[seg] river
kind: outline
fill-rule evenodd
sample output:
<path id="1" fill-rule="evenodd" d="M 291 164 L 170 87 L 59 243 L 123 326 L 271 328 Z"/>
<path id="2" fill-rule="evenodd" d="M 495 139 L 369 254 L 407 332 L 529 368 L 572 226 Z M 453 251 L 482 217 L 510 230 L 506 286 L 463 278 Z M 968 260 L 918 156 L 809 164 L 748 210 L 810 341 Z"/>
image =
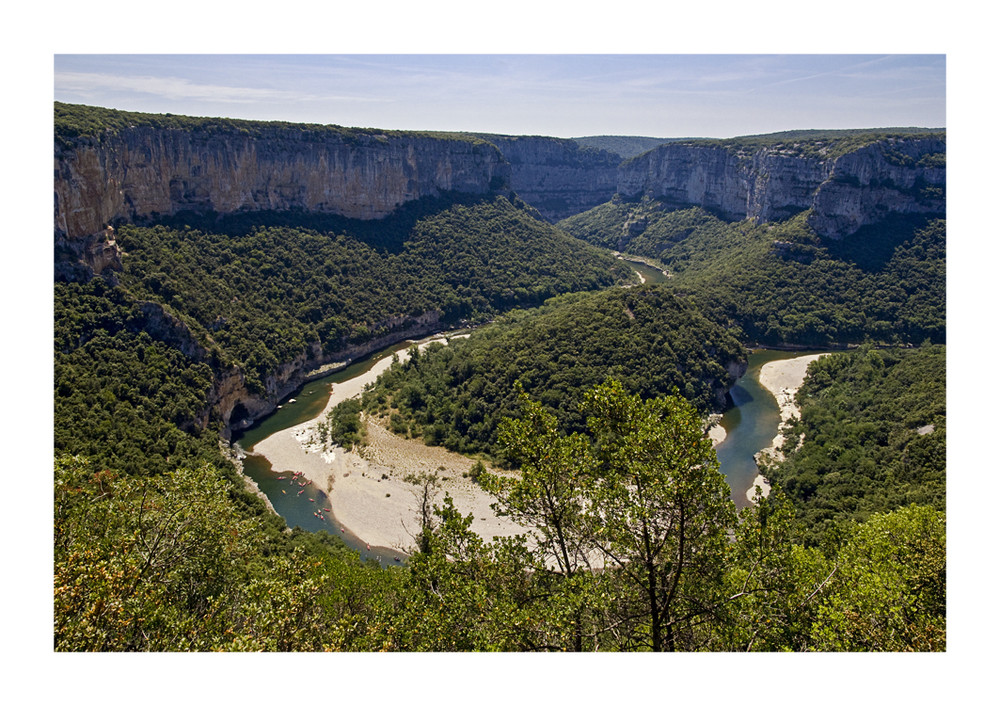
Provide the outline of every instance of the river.
<path id="1" fill-rule="evenodd" d="M 726 438 L 716 449 L 721 469 L 731 487 L 731 498 L 738 509 L 750 505 L 745 492 L 751 487 L 758 472 L 753 456 L 770 445 L 778 430 L 780 419 L 778 404 L 772 394 L 759 383 L 759 376 L 762 365 L 772 361 L 792 359 L 824 351 L 794 351 L 758 350 L 750 353 L 747 371 L 730 392 L 735 406 L 723 414 L 721 423 L 727 434 Z"/>
<path id="2" fill-rule="evenodd" d="M 307 383 L 290 397 L 294 402 L 287 401 L 274 412 L 233 438 L 233 442 L 248 454 L 243 460 L 244 473 L 251 478 L 268 498 L 277 513 L 285 520 L 289 527 L 297 526 L 308 531 L 324 531 L 339 536 L 365 560 L 374 559 L 384 566 L 403 559 L 403 553 L 382 547 L 372 547 L 338 525 L 327 495 L 313 485 L 300 486 L 298 479 L 291 478 L 289 473 L 275 474 L 266 458 L 252 454 L 254 446 L 273 434 L 314 419 L 322 413 L 331 395 L 331 383 L 342 383 L 370 371 L 377 362 L 409 347 L 413 343 L 407 340 L 337 371 Z"/>
<path id="3" fill-rule="evenodd" d="M 668 277 L 662 269 L 653 267 L 643 262 L 623 259 L 631 268 L 641 276 L 644 283 L 661 283 L 667 281 Z"/>
<path id="4" fill-rule="evenodd" d="M 294 402 L 286 401 L 278 410 L 233 439 L 248 455 L 243 459 L 244 471 L 254 481 L 291 528 L 297 526 L 308 531 L 324 531 L 339 536 L 364 559 L 371 558 L 386 566 L 405 557 L 397 551 L 381 547 L 372 547 L 342 528 L 337 522 L 326 494 L 312 485 L 299 485 L 299 479 L 291 477 L 289 473 L 275 474 L 266 458 L 252 454 L 254 446 L 274 433 L 307 422 L 321 414 L 331 395 L 331 383 L 341 383 L 368 372 L 381 360 L 409 347 L 413 342 L 403 342 L 347 367 L 306 384 L 293 395 Z M 770 445 L 777 432 L 780 418 L 776 399 L 758 383 L 759 370 L 767 362 L 809 355 L 812 351 L 788 351 L 760 350 L 750 354 L 746 373 L 730 391 L 735 405 L 722 416 L 721 424 L 726 431 L 727 437 L 716 449 L 721 468 L 731 488 L 731 498 L 738 509 L 749 505 L 746 494 L 758 472 L 753 455 Z"/>

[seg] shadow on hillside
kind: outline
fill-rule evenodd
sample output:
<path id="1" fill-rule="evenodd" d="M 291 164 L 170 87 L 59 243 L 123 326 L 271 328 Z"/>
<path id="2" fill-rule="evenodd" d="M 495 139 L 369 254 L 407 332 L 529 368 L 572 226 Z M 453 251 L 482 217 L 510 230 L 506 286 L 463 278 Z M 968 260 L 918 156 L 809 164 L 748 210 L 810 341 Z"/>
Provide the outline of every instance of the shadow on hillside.
<path id="1" fill-rule="evenodd" d="M 154 218 L 142 223 L 149 226 L 162 225 L 176 229 L 188 227 L 203 231 L 238 237 L 248 234 L 257 228 L 277 227 L 310 230 L 315 232 L 340 234 L 358 240 L 383 253 L 399 253 L 418 221 L 456 206 L 471 206 L 492 201 L 498 194 L 471 194 L 450 192 L 437 196 L 426 196 L 404 204 L 383 219 L 371 220 L 354 219 L 335 214 L 311 212 L 303 210 L 273 210 L 247 211 L 225 214 L 213 212 L 182 211 L 170 216 Z"/>
<path id="2" fill-rule="evenodd" d="M 909 243 L 917 232 L 927 226 L 929 218 L 921 216 L 903 215 L 889 218 L 879 223 L 865 226 L 842 240 L 824 240 L 824 246 L 830 255 L 837 259 L 852 263 L 865 272 L 878 272 L 883 270 L 899 246 Z"/>

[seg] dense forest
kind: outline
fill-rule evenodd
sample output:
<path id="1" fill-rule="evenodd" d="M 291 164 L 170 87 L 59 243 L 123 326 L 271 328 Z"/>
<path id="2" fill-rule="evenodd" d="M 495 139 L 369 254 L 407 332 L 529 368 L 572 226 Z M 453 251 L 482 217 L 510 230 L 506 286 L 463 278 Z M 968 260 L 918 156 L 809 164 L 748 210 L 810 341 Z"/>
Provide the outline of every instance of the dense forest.
<path id="1" fill-rule="evenodd" d="M 363 397 L 363 406 L 370 414 L 385 416 L 392 430 L 464 453 L 485 453 L 495 458 L 499 421 L 517 414 L 516 384 L 544 404 L 567 430 L 582 431 L 585 422 L 578 409 L 582 391 L 613 376 L 629 391 L 650 398 L 677 390 L 703 413 L 724 408 L 726 390 L 735 382 L 737 370 L 746 364 L 745 350 L 738 340 L 660 287 L 644 286 L 559 297 L 534 310 L 514 312 L 475 332 L 467 340 L 455 339 L 447 346 L 436 345 L 387 371 Z"/>
<path id="2" fill-rule="evenodd" d="M 699 208 L 669 210 L 655 200 L 645 199 L 640 202 L 612 202 L 561 222 L 559 226 L 585 241 L 660 263 L 671 274 L 670 287 L 697 300 L 705 314 L 728 326 L 738 326 L 745 340 L 763 345 L 833 346 L 867 341 L 883 344 L 919 344 L 925 340 L 945 343 L 945 221 L 895 217 L 875 226 L 868 226 L 838 242 L 817 237 L 806 225 L 807 212 L 786 221 L 753 225 L 745 221 L 729 223 Z"/>
<path id="3" fill-rule="evenodd" d="M 927 345 L 911 350 L 877 350 L 867 347 L 847 353 L 827 356 L 812 363 L 806 381 L 796 394 L 801 416 L 789 429 L 784 451 L 787 459 L 765 470 L 768 477 L 783 488 L 797 509 L 797 524 L 807 541 L 819 542 L 847 521 L 863 521 L 873 514 L 915 503 L 945 511 L 946 432 L 945 393 L 945 346 Z"/>
<path id="4" fill-rule="evenodd" d="M 658 202 L 616 200 L 552 227 L 516 195 L 449 195 L 415 200 L 376 222 L 306 212 L 180 213 L 156 222 L 116 224 L 121 270 L 54 285 L 53 641 L 56 651 L 581 651 L 940 651 L 945 649 L 945 221 L 895 217 L 840 241 L 826 241 L 810 231 L 804 214 L 774 224 L 728 223 L 701 209 L 667 210 Z M 236 372 L 252 394 L 263 394 L 280 367 L 307 356 L 318 364 L 356 345 L 374 343 L 424 316 L 436 330 L 473 325 L 470 336 L 414 354 L 329 418 L 328 429 L 341 444 L 363 444 L 362 412 L 380 418 L 394 432 L 494 461 L 512 473 L 478 467 L 476 481 L 502 513 L 529 528 L 524 535 L 484 541 L 429 475 L 421 477 L 427 502 L 408 562 L 385 569 L 361 561 L 337 536 L 291 529 L 246 485 L 216 402 L 220 377 Z M 815 363 L 796 398 L 803 414 L 788 432 L 787 460 L 767 469 L 773 492 L 737 513 L 705 430 L 707 413 L 719 410 L 750 345 L 837 346 L 867 344 Z M 132 125 L 206 132 L 240 130 L 263 140 L 271 130 L 301 131 L 304 126 L 84 109 L 55 104 L 55 150 Z M 673 275 L 665 284 L 640 286 L 612 249 L 659 263 Z M 733 150 L 807 140 L 809 132 L 726 141 Z M 304 132 L 334 131 L 346 138 L 383 132 L 310 125 Z M 839 135 L 838 150 L 874 138 L 868 131 Z"/>
<path id="5" fill-rule="evenodd" d="M 318 342 L 327 354 L 386 335 L 394 320 L 415 319 L 430 311 L 439 317 L 440 326 L 482 321 L 512 307 L 537 305 L 557 293 L 602 287 L 629 276 L 628 270 L 605 254 L 573 240 L 502 197 L 484 200 L 455 197 L 448 199 L 425 199 L 408 205 L 386 219 L 370 222 L 327 216 L 291 213 L 236 215 L 220 219 L 187 217 L 185 226 L 120 227 L 117 239 L 126 252 L 121 282 L 138 297 L 162 303 L 186 321 L 208 349 L 218 349 L 220 360 L 240 365 L 252 390 L 263 391 L 263 382 L 279 365 L 305 353 L 310 345 Z"/>

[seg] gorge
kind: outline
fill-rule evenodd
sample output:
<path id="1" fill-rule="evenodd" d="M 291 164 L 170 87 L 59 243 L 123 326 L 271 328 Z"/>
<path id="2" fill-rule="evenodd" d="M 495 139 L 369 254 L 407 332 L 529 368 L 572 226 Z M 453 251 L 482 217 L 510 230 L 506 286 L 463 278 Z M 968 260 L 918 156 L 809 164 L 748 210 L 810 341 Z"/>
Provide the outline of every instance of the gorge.
<path id="1" fill-rule="evenodd" d="M 530 136 L 412 132 L 132 113 L 58 103 L 54 151 L 55 644 L 57 650 L 681 650 L 944 649 L 944 541 L 945 137 L 943 129 L 805 131 L 719 140 L 571 139 Z M 761 345 L 785 348 L 766 359 L 837 348 L 804 384 L 795 436 L 809 431 L 802 455 L 787 447 L 771 496 L 757 505 L 745 503 L 749 466 L 729 489 L 715 464 L 732 465 L 705 435 L 708 414 L 723 412 L 731 446 L 753 446 L 731 422 L 766 422 L 759 436 L 773 439 L 778 416 L 759 390 L 735 384 Z M 329 380 L 349 377 L 412 339 L 462 329 L 470 336 L 420 350 L 386 370 L 339 419 L 364 422 L 373 444 L 317 479 L 233 463 L 234 439 L 272 451 L 278 427 L 316 467 L 333 443 L 334 417 L 318 418 Z M 414 516 L 410 560 L 378 551 L 377 537 L 359 533 L 350 547 L 382 564 L 364 563 L 338 536 L 389 506 Z M 434 480 L 425 474 L 420 516 L 399 496 L 418 488 L 403 477 L 418 470 L 479 486 L 480 505 L 431 498 Z M 492 501 L 533 533 L 493 532 Z M 895 592 L 860 613 L 861 587 L 892 585 Z M 350 497 L 341 526 L 332 526 L 331 483 Z M 921 602 L 912 620 L 891 609 L 912 595 Z M 842 622 L 856 615 L 884 617 L 889 626 Z M 272 500 L 270 508 L 244 481 L 244 468 Z M 758 415 L 745 404 L 747 391 L 767 408 Z M 638 542 L 640 524 L 658 536 L 656 542 Z M 882 552 L 886 535 L 903 554 Z"/>

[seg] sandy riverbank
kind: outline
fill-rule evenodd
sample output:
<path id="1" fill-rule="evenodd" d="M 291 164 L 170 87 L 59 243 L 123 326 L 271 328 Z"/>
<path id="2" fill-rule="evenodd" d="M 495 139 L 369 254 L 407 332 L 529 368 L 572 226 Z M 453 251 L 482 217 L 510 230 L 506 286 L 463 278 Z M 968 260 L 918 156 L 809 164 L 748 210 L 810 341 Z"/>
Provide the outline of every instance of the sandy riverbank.
<path id="1" fill-rule="evenodd" d="M 707 431 L 707 436 L 712 440 L 713 448 L 718 447 L 726 438 L 727 432 L 717 419 Z"/>
<path id="2" fill-rule="evenodd" d="M 759 452 L 756 457 L 761 460 L 782 460 L 783 456 L 780 450 L 785 441 L 784 432 L 786 425 L 793 417 L 797 418 L 800 412 L 794 400 L 795 394 L 803 382 L 809 364 L 827 354 L 823 353 L 802 356 L 790 359 L 768 362 L 761 367 L 759 378 L 760 385 L 768 390 L 778 403 L 780 418 L 779 431 L 769 447 Z M 759 486 L 765 498 L 769 494 L 770 486 L 766 478 L 759 473 L 747 493 L 747 498 L 752 500 Z"/>
<path id="3" fill-rule="evenodd" d="M 374 380 L 391 365 L 392 358 L 380 360 L 370 371 L 348 381 L 333 385 L 330 400 L 322 413 L 314 419 L 274 434 L 255 445 L 253 451 L 269 461 L 274 472 L 299 471 L 329 496 L 336 522 L 370 545 L 406 551 L 411 548 L 418 528 L 416 487 L 403 479 L 409 474 L 424 471 L 436 472 L 442 480 L 436 503 L 441 504 L 445 491 L 451 495 L 458 511 L 475 517 L 471 528 L 486 540 L 501 535 L 512 535 L 525 530 L 504 518 L 497 518 L 490 507 L 493 499 L 462 475 L 472 467 L 474 460 L 439 447 L 429 447 L 420 442 L 396 436 L 372 419 L 366 418 L 368 444 L 359 454 L 339 448 L 327 451 L 318 440 L 316 428 L 330 410 L 344 400 L 359 396 L 366 385 Z M 404 351 L 397 355 L 404 361 L 408 353 Z"/>

